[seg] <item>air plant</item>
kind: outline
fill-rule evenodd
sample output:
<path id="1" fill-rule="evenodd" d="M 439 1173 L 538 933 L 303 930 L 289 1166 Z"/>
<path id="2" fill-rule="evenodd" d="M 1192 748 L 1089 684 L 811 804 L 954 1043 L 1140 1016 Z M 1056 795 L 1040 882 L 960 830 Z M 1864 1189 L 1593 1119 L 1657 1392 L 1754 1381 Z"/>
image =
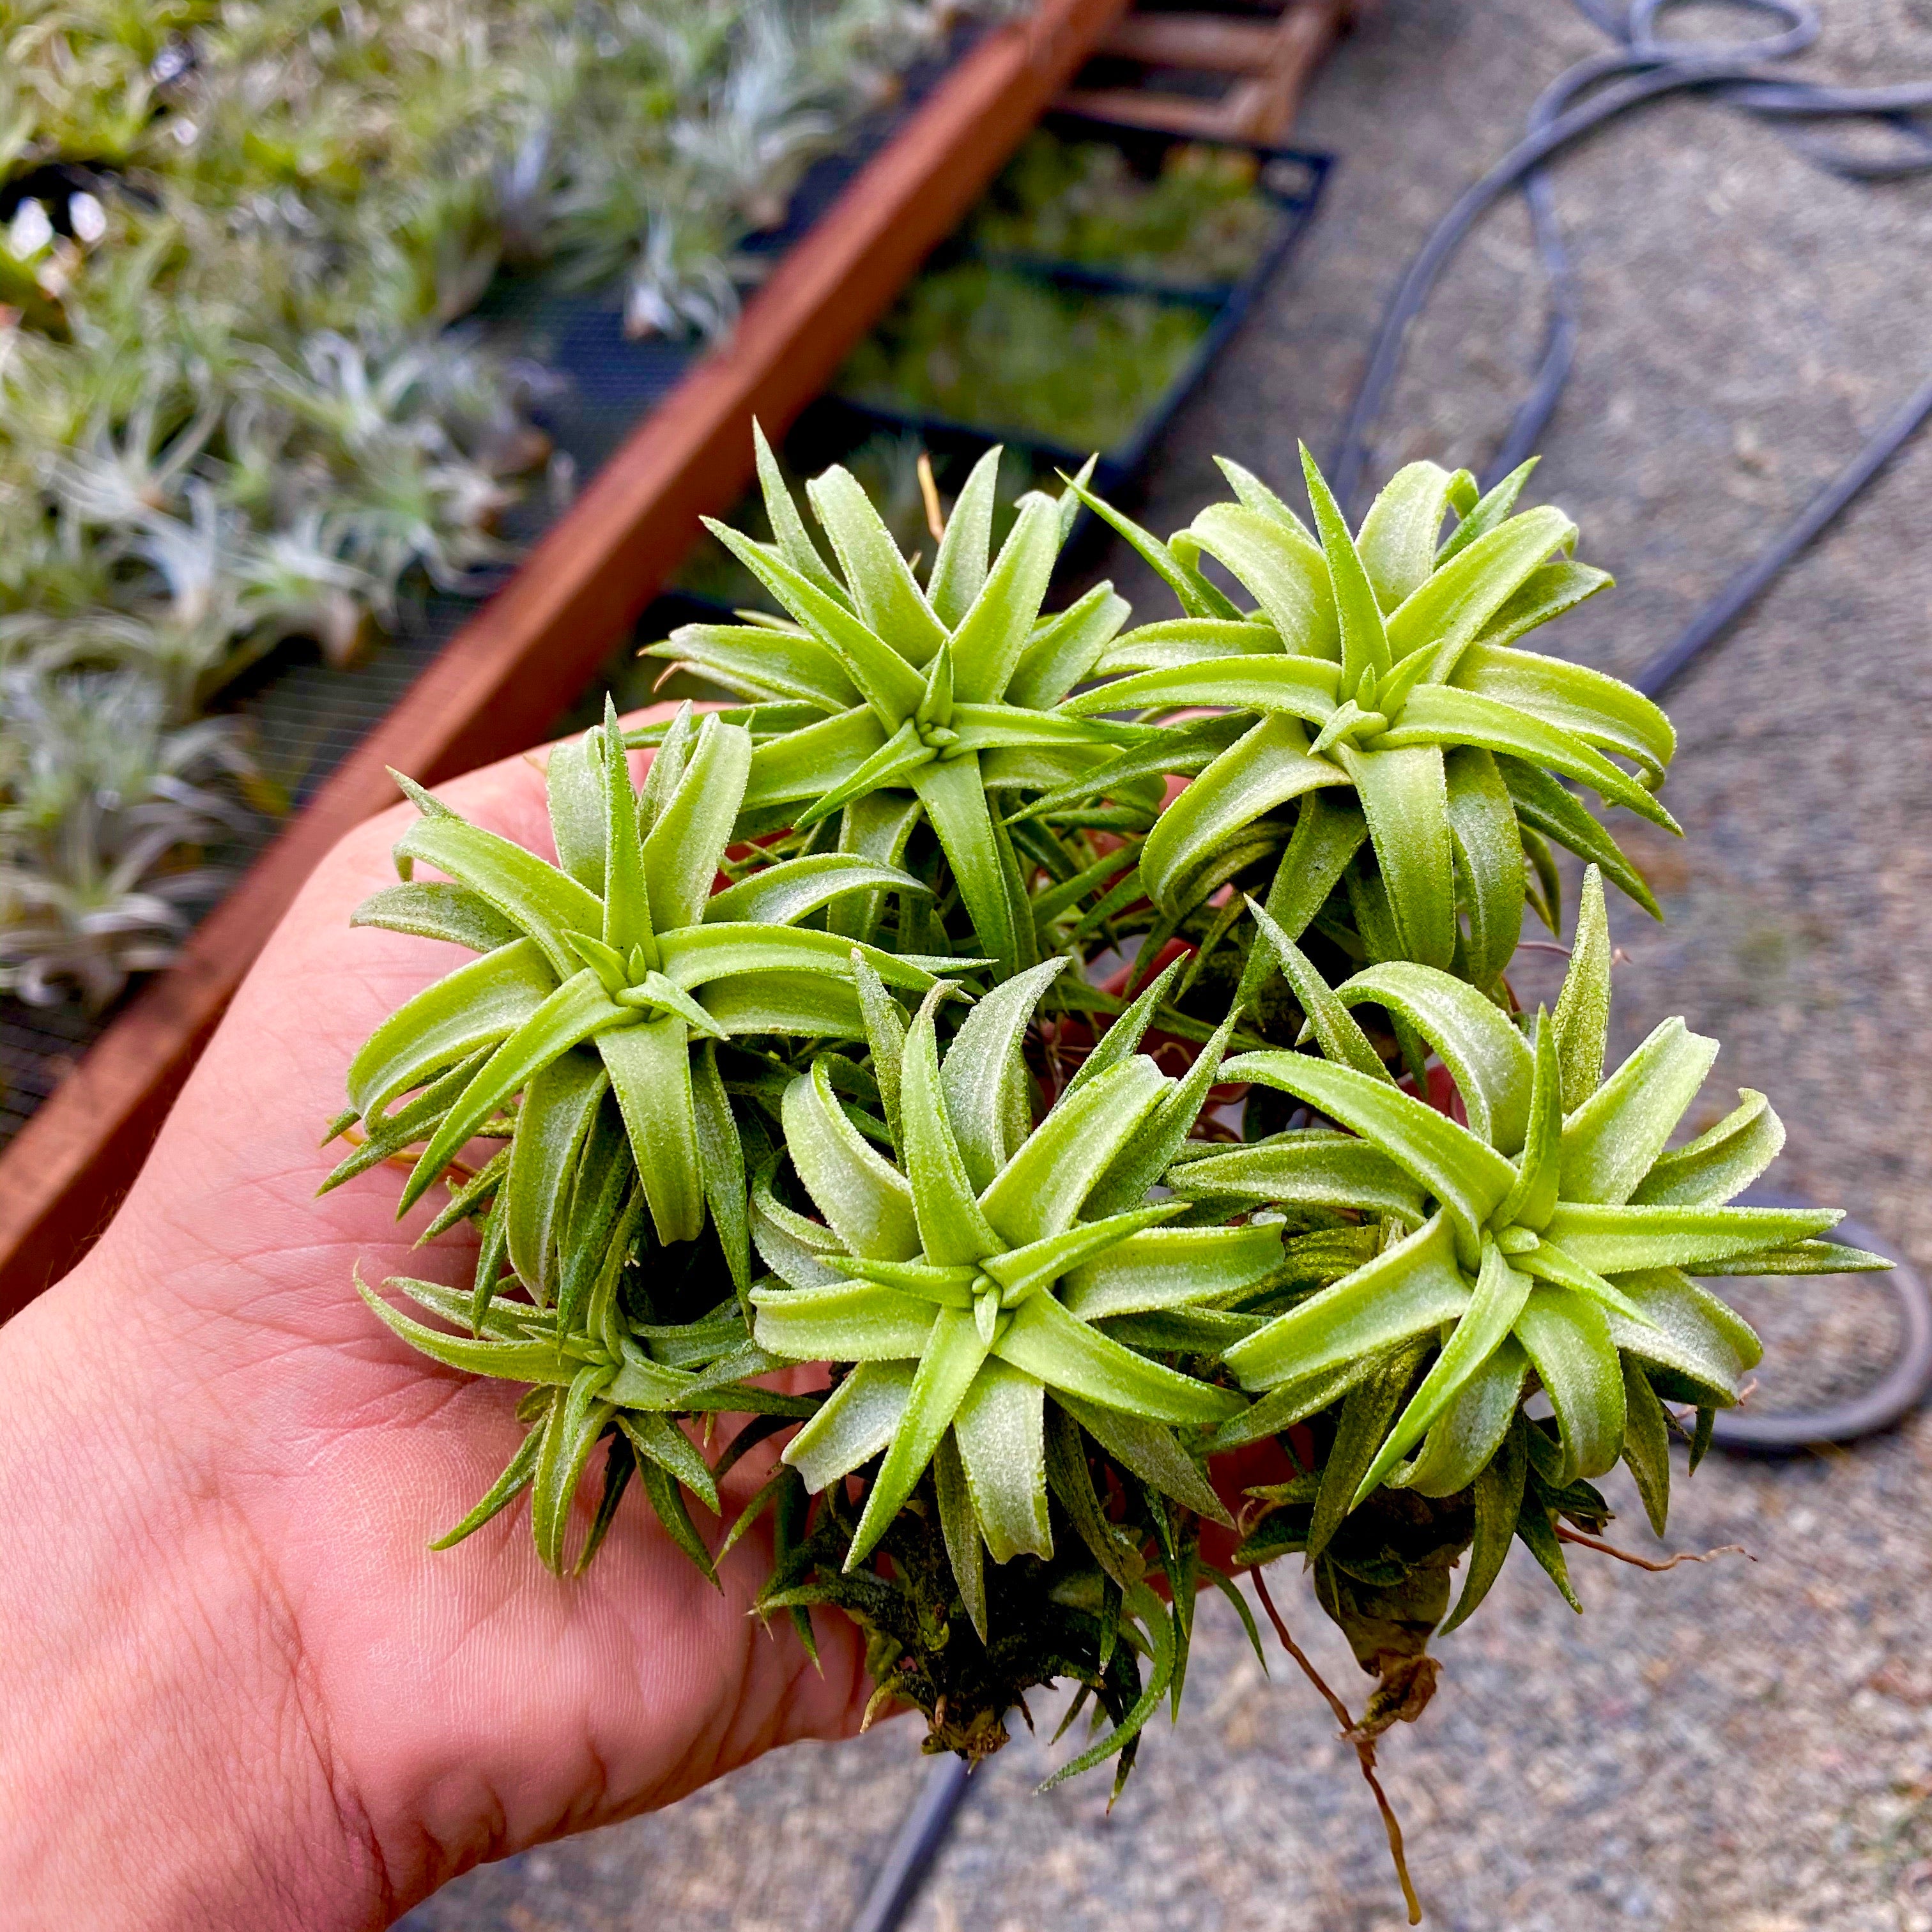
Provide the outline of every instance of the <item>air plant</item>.
<path id="1" fill-rule="evenodd" d="M 1108 748 L 1136 734 L 1115 725 L 1062 719 L 1051 708 L 1085 675 L 1126 611 L 1105 584 L 1054 618 L 1042 619 L 1041 606 L 1076 502 L 1030 493 L 995 560 L 989 544 L 1000 452 L 988 452 L 968 478 L 922 586 L 877 511 L 850 472 L 836 465 L 809 484 L 807 495 L 838 560 L 835 571 L 810 535 L 761 432 L 755 432 L 759 472 L 773 541 L 761 544 L 716 522 L 707 526 L 794 620 L 796 630 L 760 625 L 687 626 L 655 652 L 684 662 L 752 700 L 780 698 L 814 717 L 811 726 L 766 738 L 752 754 L 740 830 L 786 824 L 800 832 L 837 817 L 839 848 L 893 861 L 922 820 L 932 825 L 980 942 L 1011 967 L 1035 963 L 1038 934 L 1010 842 L 988 809 L 990 794 L 1056 783 L 1105 759 Z"/>
<path id="2" fill-rule="evenodd" d="M 1151 178 L 1136 171 L 1120 147 L 1106 141 L 1075 140 L 1042 130 L 1031 136 L 992 188 L 967 232 L 972 245 L 980 252 L 1078 264 L 1140 279 L 1193 286 L 1234 283 L 1253 268 L 1282 222 L 1280 208 L 1257 191 L 1258 164 L 1248 150 L 1181 142 L 1167 149 Z"/>
<path id="3" fill-rule="evenodd" d="M 1258 478 L 1224 461 L 1239 501 L 1210 507 L 1166 544 L 1093 498 L 1172 586 L 1186 614 L 1121 637 L 1100 668 L 1124 673 L 1072 698 L 1061 709 L 1072 717 L 1130 708 L 1154 717 L 1210 706 L 1216 716 L 1168 735 L 1172 770 L 1196 778 L 1142 850 L 1139 879 L 1157 908 L 1178 921 L 1243 870 L 1272 863 L 1269 911 L 1297 940 L 1346 877 L 1369 956 L 1412 959 L 1494 988 L 1515 950 L 1531 886 L 1553 930 L 1559 886 L 1546 838 L 1568 847 L 1660 917 L 1650 891 L 1608 833 L 1564 786 L 1568 779 L 1675 833 L 1676 824 L 1654 796 L 1676 746 L 1670 722 L 1652 701 L 1604 674 L 1518 647 L 1519 639 L 1608 585 L 1608 574 L 1571 560 L 1576 526 L 1552 506 L 1510 514 L 1532 466 L 1527 464 L 1478 501 L 1469 475 L 1414 463 L 1390 481 L 1352 536 L 1312 458 L 1304 457 L 1318 538 Z M 1202 571 L 1203 555 L 1221 563 L 1256 602 L 1239 605 Z M 1437 534 L 1452 509 L 1459 520 L 1446 539 Z"/>
<path id="4" fill-rule="evenodd" d="M 189 923 L 189 909 L 217 896 L 228 874 L 188 855 L 233 837 L 250 818 L 223 782 L 248 773 L 250 764 L 229 720 L 212 719 L 173 728 L 159 692 L 146 682 L 101 674 L 55 674 L 23 666 L 0 676 L 0 987 L 35 1006 L 54 1003 L 71 986 L 94 1008 L 117 992 L 126 975 L 165 963 Z"/>
<path id="5" fill-rule="evenodd" d="M 1784 1138 L 1762 1095 L 1675 1148 L 1717 1048 L 1672 1019 L 1606 1076 L 1611 956 L 1600 866 L 1586 871 L 1568 974 L 1553 1010 L 1520 1010 L 1498 927 L 1438 943 L 1426 866 L 1440 792 L 1362 776 L 1368 758 L 1424 752 L 1437 779 L 1484 728 L 1547 772 L 1580 763 L 1606 796 L 1637 788 L 1595 747 L 1661 769 L 1669 728 L 1594 676 L 1516 646 L 1522 610 L 1589 590 L 1562 514 L 1468 505 L 1447 556 L 1436 537 L 1461 483 L 1418 467 L 1352 540 L 1317 490 L 1325 548 L 1274 515 L 1196 522 L 1252 575 L 1264 614 L 1212 611 L 1119 636 L 1126 607 L 1106 588 L 1041 616 L 1067 498 L 1030 495 L 997 559 L 986 544 L 994 458 L 960 493 L 929 563 L 901 551 L 847 472 L 828 470 L 806 492 L 838 562 L 826 560 L 760 439 L 770 543 L 719 532 L 790 616 L 682 632 L 661 650 L 740 688 L 743 707 L 625 734 L 614 716 L 550 754 L 554 868 L 434 806 L 397 848 L 445 876 L 380 894 L 358 918 L 460 940 L 480 953 L 386 1022 L 350 1070 L 350 1112 L 367 1134 L 328 1184 L 418 1147 L 403 1204 L 451 1188 L 432 1229 L 478 1219 L 484 1256 L 470 1290 L 399 1281 L 434 1328 L 364 1290 L 391 1328 L 446 1365 L 526 1384 L 524 1447 L 458 1535 L 529 1488 L 540 1552 L 561 1564 L 572 1495 L 608 1442 L 586 1558 L 636 1472 L 670 1531 L 704 1568 L 770 1512 L 776 1556 L 758 1606 L 812 1637 L 814 1608 L 860 1624 L 880 1706 L 903 1698 L 926 1714 L 929 1748 L 984 1757 L 1033 1686 L 1071 1679 L 1105 1727 L 1062 1775 L 1115 1759 L 1124 1778 L 1156 1704 L 1179 1699 L 1199 1586 L 1234 1588 L 1203 1538 L 1254 1568 L 1298 1553 L 1374 1688 L 1352 1738 L 1360 1750 L 1432 1696 L 1434 1642 L 1474 1612 L 1519 1540 L 1575 1604 L 1565 1546 L 1618 1555 L 1595 1478 L 1622 1461 L 1662 1532 L 1674 1430 L 1701 1456 L 1717 1410 L 1744 1400 L 1758 1341 L 1700 1276 L 1842 1272 L 1887 1264 L 1826 1239 L 1838 1213 L 1740 1202 Z M 1258 784 L 1285 784 L 1257 819 L 1274 911 L 1232 873 L 1178 926 L 1147 858 L 1214 767 L 1164 807 L 1158 788 L 1196 724 L 1115 734 L 1092 721 L 1146 670 L 1064 700 L 1121 650 L 1216 668 L 1223 748 L 1276 718 L 1335 731 L 1254 761 Z M 1516 820 L 1496 827 L 1470 872 L 1452 816 L 1451 903 L 1525 856 Z M 764 1444 L 765 1480 L 728 1530 L 700 1527 L 723 1473 Z M 727 1407 L 752 1416 L 711 1462 L 675 1421 Z M 1398 721 L 1424 691 L 1460 692 L 1380 753 L 1368 699 Z M 741 1378 L 784 1364 L 825 1365 L 820 1391 L 777 1397 Z M 1199 596 L 1198 551 L 1154 545 L 1171 580 Z M 1237 1476 L 1234 1451 L 1274 1456 L 1285 1480 Z M 1253 556 L 1292 559 L 1298 605 Z M 1322 696 L 1319 721 L 1274 705 L 1282 692 Z M 650 744 L 656 761 L 635 793 L 624 748 Z M 477 1135 L 504 1144 L 473 1170 L 454 1163 Z M 1082 806 L 1098 769 L 1114 805 Z"/>
<path id="6" fill-rule="evenodd" d="M 1211 311 L 1194 304 L 1144 294 L 1061 286 L 1034 271 L 969 260 L 923 275 L 848 360 L 838 380 L 838 391 L 856 402 L 897 412 L 921 413 L 997 432 L 1025 429 L 1036 438 L 1074 450 L 1118 448 L 1169 388 L 1212 324 Z"/>

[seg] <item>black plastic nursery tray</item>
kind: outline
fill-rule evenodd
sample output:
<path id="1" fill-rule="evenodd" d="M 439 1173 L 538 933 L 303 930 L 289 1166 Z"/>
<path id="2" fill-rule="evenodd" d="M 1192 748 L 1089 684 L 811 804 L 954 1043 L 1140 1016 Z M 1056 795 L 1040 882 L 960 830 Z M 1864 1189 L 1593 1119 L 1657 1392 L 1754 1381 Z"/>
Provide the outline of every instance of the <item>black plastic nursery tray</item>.
<path id="1" fill-rule="evenodd" d="M 836 399 L 874 430 L 914 436 L 939 452 L 971 454 L 999 442 L 1048 477 L 1097 453 L 1096 487 L 1110 494 L 1130 491 L 1160 436 L 1312 222 L 1334 162 L 1323 152 L 1192 138 L 1061 114 L 1052 118 L 974 213 L 848 362 L 833 388 Z M 1078 179 L 1058 207 L 1015 209 L 1015 182 L 1050 142 L 1070 153 L 1118 154 L 1120 173 L 1154 190 L 1178 168 L 1231 166 L 1247 179 L 1246 192 L 1222 212 L 1256 216 L 1204 246 L 1198 230 L 1166 248 L 1158 224 L 1129 250 L 1109 249 L 1105 224 L 1081 220 Z"/>
<path id="2" fill-rule="evenodd" d="M 804 411 L 780 448 L 782 465 L 796 484 L 836 461 L 853 469 L 908 554 L 929 542 L 916 464 L 926 454 L 942 496 L 956 495 L 972 466 L 991 446 L 1004 446 L 995 539 L 1016 499 L 1034 486 L 1053 489 L 1096 452 L 1096 488 L 1130 502 L 1160 436 L 1295 245 L 1316 214 L 1334 159 L 1322 152 L 1186 137 L 1063 114 L 1052 116 L 842 370 L 835 389 Z M 886 380 L 912 319 L 932 309 L 934 289 L 972 326 L 970 293 L 990 276 L 1024 290 L 1038 326 L 1024 350 L 1052 392 L 1082 381 L 1108 328 L 1170 322 L 1174 350 L 1137 394 L 1112 393 L 1096 435 L 1083 442 L 1060 422 L 1042 427 L 1042 411 L 967 405 L 944 412 L 920 406 L 926 398 Z M 1081 220 L 1080 180 L 1066 160 L 1097 149 L 1118 160 L 1105 178 L 1155 186 L 1178 161 L 1232 166 L 1246 180 L 1246 208 L 1204 248 L 1197 231 L 1178 248 L 1146 246 L 1125 264 L 1110 257 L 1099 224 Z M 639 643 L 656 642 L 682 622 L 725 620 L 733 608 L 776 608 L 764 586 L 715 542 L 697 545 L 676 576 L 676 590 L 646 609 L 637 630 Z M 655 695 L 712 695 L 710 688 L 680 672 L 653 686 L 660 660 L 611 663 L 596 688 L 632 706 Z M 1074 189 L 1028 214 L 1028 182 L 1054 169 L 1054 147 Z M 755 536 L 770 535 L 754 490 L 740 500 L 731 520 Z M 1070 543 L 1076 554 L 1103 534 L 1096 519 L 1084 512 Z M 1019 245 L 1043 232 L 1078 256 Z M 1016 345 L 993 340 L 987 352 L 1012 358 Z M 957 386 L 983 399 L 989 388 L 968 377 Z M 568 718 L 592 717 L 590 696 Z"/>

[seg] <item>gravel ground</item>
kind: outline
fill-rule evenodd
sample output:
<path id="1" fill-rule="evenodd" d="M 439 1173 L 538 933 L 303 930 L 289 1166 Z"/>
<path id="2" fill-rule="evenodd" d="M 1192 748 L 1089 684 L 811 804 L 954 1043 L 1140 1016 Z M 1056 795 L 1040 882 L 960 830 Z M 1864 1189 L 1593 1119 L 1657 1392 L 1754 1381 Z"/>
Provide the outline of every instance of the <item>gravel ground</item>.
<path id="1" fill-rule="evenodd" d="M 1390 1739 L 1384 1762 L 1432 1924 L 1486 1932 L 1586 1932 L 1634 1924 L 1727 1932 L 1912 1932 L 1932 1927 L 1932 1684 L 1922 1606 L 1932 1593 L 1932 1428 L 1922 1419 L 1886 1441 L 1774 1466 L 1713 1459 L 1680 1493 L 1672 1547 L 1751 1550 L 1657 1576 L 1576 1553 L 1588 1616 L 1578 1619 L 1520 1557 L 1472 1625 L 1444 1642 L 1443 1690 L 1418 1727 Z M 1622 1047 L 1674 1011 L 1726 1042 L 1719 1078 L 1768 1090 L 1792 1130 L 1781 1184 L 1844 1204 L 1925 1268 L 1932 1258 L 1932 987 L 1922 911 L 1932 868 L 1932 553 L 1922 537 L 1932 470 L 1927 436 L 1672 697 L 1682 748 L 1668 795 L 1688 837 L 1630 834 L 1670 915 L 1666 928 L 1616 908 Z M 1658 107 L 1563 164 L 1558 200 L 1581 259 L 1585 344 L 1536 488 L 1579 516 L 1584 556 L 1616 572 L 1622 586 L 1568 620 L 1562 648 L 1615 670 L 1634 670 L 1923 378 L 1932 278 L 1932 183 L 1856 188 L 1813 172 L 1768 134 L 1705 104 Z M 1376 1813 L 1321 1707 L 1276 1657 L 1264 1678 L 1224 1605 L 1204 1606 L 1184 1729 L 1150 1736 L 1133 1784 L 1110 1816 L 1096 1783 L 1031 1795 L 1052 1754 L 1024 1738 L 988 1766 L 908 1923 L 919 1932 L 1079 1932 L 1106 1927 L 1377 1932 L 1402 1922 Z M 1286 483 L 1300 437 L 1324 450 L 1360 365 L 1366 329 L 1397 271 L 1461 181 L 1507 144 L 1534 94 L 1562 64 L 1600 44 L 1587 24 L 1551 0 L 1393 0 L 1330 64 L 1297 132 L 1343 157 L 1331 201 L 1310 244 L 1168 438 L 1147 520 L 1174 528 L 1216 491 L 1216 451 Z M 926 1769 L 896 1724 L 847 1748 L 795 1748 L 658 1816 L 469 1876 L 418 1911 L 411 1932 L 841 1928 Z M 1525 223 L 1514 208 L 1493 217 L 1451 274 L 1412 344 L 1378 472 L 1415 454 L 1479 464 L 1498 434 L 1540 336 Z M 1774 1344 L 1766 1392 L 1823 1390 L 1885 1339 L 1882 1299 L 1848 1290 L 1823 1322 L 1760 1294 Z M 1868 82 L 1932 74 L 1929 0 L 1834 0 L 1814 70 Z M 1286 1612 L 1339 1685 L 1354 1673 L 1298 1579 L 1282 1578 Z M 1652 1548 L 1633 1496 L 1612 1484 L 1629 1544 Z M 1154 587 L 1117 560 L 1122 586 L 1161 615 Z M 1686 33 L 1723 16 L 1694 7 L 1671 16 Z"/>

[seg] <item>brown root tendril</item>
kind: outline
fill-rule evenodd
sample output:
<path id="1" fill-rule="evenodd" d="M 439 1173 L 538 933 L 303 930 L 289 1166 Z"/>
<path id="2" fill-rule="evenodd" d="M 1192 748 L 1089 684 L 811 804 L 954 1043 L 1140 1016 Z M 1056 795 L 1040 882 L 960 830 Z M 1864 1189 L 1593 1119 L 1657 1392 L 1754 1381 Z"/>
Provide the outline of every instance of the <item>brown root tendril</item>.
<path id="1" fill-rule="evenodd" d="M 1558 1522 L 1555 1529 L 1558 1540 L 1592 1550 L 1652 1574 L 1665 1573 L 1685 1562 L 1702 1563 L 1726 1554 L 1737 1554 L 1754 1563 L 1757 1558 L 1742 1544 L 1720 1546 L 1705 1552 L 1681 1552 L 1661 1560 L 1650 1558 Z"/>
<path id="2" fill-rule="evenodd" d="M 1376 1772 L 1376 1745 L 1373 1738 L 1363 1735 L 1343 1701 L 1325 1682 L 1310 1659 L 1293 1639 L 1268 1589 L 1262 1569 L 1250 1570 L 1259 1599 L 1282 1646 L 1330 1707 L 1341 1727 L 1341 1736 L 1354 1748 L 1363 1774 L 1375 1798 L 1383 1822 L 1391 1857 L 1407 1908 L 1408 1924 L 1420 1924 L 1424 1915 L 1407 1867 L 1401 1825 Z"/>

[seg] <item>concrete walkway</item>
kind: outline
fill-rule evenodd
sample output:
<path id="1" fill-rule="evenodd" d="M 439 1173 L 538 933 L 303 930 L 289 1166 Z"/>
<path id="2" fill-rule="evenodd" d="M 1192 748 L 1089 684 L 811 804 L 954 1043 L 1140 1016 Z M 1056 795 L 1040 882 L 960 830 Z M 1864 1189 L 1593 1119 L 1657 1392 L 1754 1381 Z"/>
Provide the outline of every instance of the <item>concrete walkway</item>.
<path id="1" fill-rule="evenodd" d="M 1570 1612 L 1520 1552 L 1474 1624 L 1445 1642 L 1442 1695 L 1384 1754 L 1431 1924 L 1470 1932 L 1600 1932 L 1632 1925 L 1725 1932 L 1906 1932 L 1932 1927 L 1932 1429 L 1922 1420 L 1884 1442 L 1774 1467 L 1713 1460 L 1679 1494 L 1675 1548 L 1742 1542 L 1754 1553 L 1653 1576 L 1578 1556 L 1587 1617 Z M 1719 1079 L 1767 1090 L 1791 1128 L 1784 1184 L 1840 1203 L 1932 1266 L 1932 436 L 1926 436 L 1672 699 L 1682 747 L 1667 796 L 1688 838 L 1634 837 L 1667 906 L 1668 928 L 1617 908 L 1620 1048 L 1672 1012 L 1724 1040 Z M 1562 649 L 1612 670 L 1632 670 L 1840 464 L 1926 372 L 1932 339 L 1932 183 L 1860 188 L 1813 172 L 1762 129 L 1690 101 L 1655 110 L 1563 164 L 1558 199 L 1581 256 L 1586 338 L 1534 490 L 1578 516 L 1583 555 L 1622 584 L 1563 626 Z M 1109 1817 L 1099 1782 L 1031 1795 L 1048 1754 L 1024 1741 L 988 1766 L 910 1924 L 920 1932 L 1380 1932 L 1402 1922 L 1375 1813 L 1322 1708 L 1276 1657 L 1264 1679 L 1222 1604 L 1207 1604 L 1181 1730 L 1150 1734 L 1132 1786 Z M 1391 0 L 1323 75 L 1298 134 L 1343 158 L 1318 230 L 1168 440 L 1148 520 L 1166 531 L 1217 493 L 1216 451 L 1288 484 L 1298 437 L 1327 450 L 1384 292 L 1456 188 L 1508 143 L 1537 90 L 1599 38 L 1558 0 Z M 925 1769 L 909 1732 L 892 1725 L 850 1747 L 785 1752 L 663 1814 L 469 1876 L 412 1918 L 412 1932 L 839 1931 Z M 1416 334 L 1377 473 L 1418 454 L 1480 464 L 1540 340 L 1524 220 L 1511 208 L 1484 228 Z M 1886 1340 L 1882 1298 L 1830 1290 L 1828 1318 L 1755 1291 L 1774 1342 L 1766 1395 L 1829 1383 Z M 1832 0 L 1814 72 L 1871 82 L 1932 75 L 1929 0 Z M 1296 1577 L 1283 1577 L 1281 1600 L 1336 1682 L 1356 1694 L 1352 1669 Z M 1628 1490 L 1614 1486 L 1632 1546 L 1654 1548 Z M 1168 614 L 1152 584 L 1115 566 L 1148 615 Z M 1696 8 L 1671 16 L 1688 31 L 1725 16 Z"/>

